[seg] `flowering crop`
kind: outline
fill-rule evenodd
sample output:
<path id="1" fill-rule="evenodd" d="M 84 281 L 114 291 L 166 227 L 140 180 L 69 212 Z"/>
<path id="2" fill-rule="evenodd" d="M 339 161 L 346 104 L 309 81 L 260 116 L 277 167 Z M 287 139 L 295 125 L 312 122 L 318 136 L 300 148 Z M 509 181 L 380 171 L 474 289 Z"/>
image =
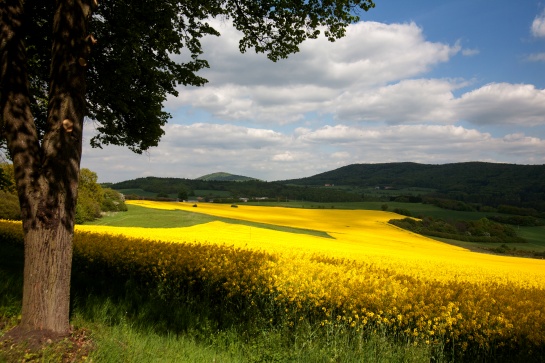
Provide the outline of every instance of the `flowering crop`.
<path id="1" fill-rule="evenodd" d="M 189 203 L 130 201 L 131 204 L 160 209 L 178 209 L 221 217 L 326 232 L 331 238 L 275 231 L 242 225 L 217 222 L 178 229 L 123 229 L 119 230 L 111 227 L 83 226 L 98 231 L 111 228 L 111 233 L 117 232 L 137 237 L 150 237 L 166 241 L 192 241 L 233 244 L 237 247 L 286 253 L 295 251 L 308 254 L 322 254 L 329 257 L 354 260 L 379 265 L 383 268 L 397 270 L 402 266 L 404 273 L 424 280 L 482 282 L 488 282 L 492 279 L 497 283 L 510 284 L 545 289 L 545 260 L 497 256 L 473 252 L 400 229 L 387 223 L 391 219 L 400 216 L 390 212 L 363 210 L 334 210 L 247 206 L 233 208 L 224 204 L 202 203 L 196 209 Z"/>
<path id="2" fill-rule="evenodd" d="M 74 248 L 75 257 L 86 263 L 97 263 L 122 273 L 140 276 L 142 281 L 159 287 L 171 298 L 189 286 L 198 286 L 262 309 L 262 314 L 272 311 L 285 316 L 270 316 L 271 320 L 282 320 L 294 326 L 303 319 L 324 329 L 341 327 L 354 332 L 366 332 L 380 329 L 413 342 L 443 347 L 447 346 L 468 352 L 524 351 L 529 354 L 543 352 L 545 345 L 545 261 L 479 254 L 402 230 L 386 222 L 395 216 L 389 212 L 353 210 L 314 210 L 244 206 L 238 208 L 217 204 L 200 204 L 197 209 L 188 204 L 135 201 L 129 203 L 154 208 L 179 209 L 239 220 L 326 232 L 331 238 L 308 234 L 292 233 L 218 221 L 185 228 L 122 228 L 102 226 L 77 226 Z"/>

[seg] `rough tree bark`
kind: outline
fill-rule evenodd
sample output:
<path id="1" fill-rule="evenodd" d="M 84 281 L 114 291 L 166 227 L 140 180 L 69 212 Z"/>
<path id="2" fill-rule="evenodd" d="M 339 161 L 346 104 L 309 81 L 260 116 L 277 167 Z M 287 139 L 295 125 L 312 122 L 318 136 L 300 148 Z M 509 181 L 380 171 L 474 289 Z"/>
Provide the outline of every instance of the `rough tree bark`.
<path id="1" fill-rule="evenodd" d="M 57 0 L 52 32 L 52 50 L 47 130 L 40 141 L 30 109 L 30 99 L 26 66 L 24 38 L 24 22 L 33 20 L 24 18 L 24 0 L 1 0 L 0 5 L 0 60 L 1 72 L 0 105 L 2 128 L 13 162 L 24 230 L 25 256 L 22 319 L 17 329 L 29 335 L 36 331 L 48 331 L 58 335 L 68 334 L 70 329 L 69 321 L 70 285 L 74 221 L 82 145 L 82 132 L 85 109 L 85 66 L 90 44 L 87 32 L 88 21 L 95 3 L 91 0 Z"/>

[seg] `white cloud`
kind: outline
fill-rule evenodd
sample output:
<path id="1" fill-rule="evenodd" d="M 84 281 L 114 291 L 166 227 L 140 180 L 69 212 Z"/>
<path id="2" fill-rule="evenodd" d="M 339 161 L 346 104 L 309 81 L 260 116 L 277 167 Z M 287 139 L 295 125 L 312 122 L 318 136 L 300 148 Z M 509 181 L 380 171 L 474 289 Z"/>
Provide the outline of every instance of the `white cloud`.
<path id="1" fill-rule="evenodd" d="M 478 54 L 481 52 L 477 49 L 463 49 L 462 51 L 462 55 L 467 56 L 473 56 Z"/>
<path id="2" fill-rule="evenodd" d="M 215 149 L 223 150 L 236 148 L 239 149 L 259 149 L 265 147 L 276 146 L 283 143 L 285 136 L 272 130 L 264 129 L 249 128 L 227 124 L 214 124 L 197 123 L 188 125 L 169 124 L 165 126 L 165 135 L 161 141 L 169 144 L 171 148 L 185 148 L 190 147 L 194 148 Z"/>
<path id="3" fill-rule="evenodd" d="M 292 161 L 295 159 L 294 155 L 291 154 L 293 153 L 288 152 L 284 152 L 282 153 L 273 155 L 271 159 L 271 160 L 276 161 Z"/>
<path id="4" fill-rule="evenodd" d="M 435 80 L 418 79 L 414 80 L 406 80 L 395 84 L 364 91 L 348 91 L 342 94 L 335 103 L 335 113 L 338 120 L 366 121 L 384 121 L 390 123 L 408 123 L 437 122 L 441 123 L 454 121 L 454 113 L 451 106 L 454 97 L 451 91 L 459 86 L 454 83 L 444 80 Z"/>
<path id="5" fill-rule="evenodd" d="M 535 54 L 531 54 L 527 57 L 527 61 L 528 60 L 532 62 L 545 62 L 545 53 L 533 53 Z"/>
<path id="6" fill-rule="evenodd" d="M 168 99 L 167 106 L 172 111 L 182 106 L 203 109 L 220 119 L 233 121 L 250 120 L 254 122 L 284 124 L 299 121 L 309 112 L 329 112 L 342 106 L 334 105 L 332 100 L 338 100 L 371 91 L 375 87 L 381 87 L 426 73 L 438 64 L 447 61 L 460 50 L 460 46 L 431 42 L 426 40 L 421 29 L 414 23 L 388 25 L 374 22 L 360 22 L 349 27 L 346 37 L 332 43 L 323 38 L 307 41 L 301 47 L 301 52 L 293 55 L 288 59 L 273 63 L 264 56 L 251 53 L 241 55 L 235 45 L 239 36 L 234 29 L 225 24 L 219 26 L 222 36 L 218 38 L 212 37 L 203 39 L 204 57 L 209 59 L 211 68 L 201 73 L 211 82 L 202 88 L 182 88 L 179 97 Z"/>
<path id="7" fill-rule="evenodd" d="M 459 41 L 451 46 L 426 40 L 421 29 L 415 23 L 397 24 L 384 24 L 373 22 L 360 22 L 349 27 L 346 37 L 332 43 L 322 39 L 308 41 L 302 45 L 301 52 L 276 63 L 271 62 L 261 55 L 251 53 L 240 55 L 236 46 L 239 34 L 226 23 L 219 25 L 223 36 L 204 39 L 205 56 L 210 58 L 211 68 L 202 73 L 211 82 L 202 88 L 186 87 L 180 90 L 180 97 L 168 99 L 167 105 L 170 111 L 182 106 L 189 110 L 204 110 L 217 120 L 236 122 L 242 121 L 271 125 L 282 125 L 302 122 L 309 113 L 328 115 L 339 122 L 376 122 L 394 124 L 413 124 L 428 123 L 451 124 L 461 119 L 477 124 L 522 124 L 528 126 L 542 125 L 545 112 L 544 92 L 530 85 L 521 85 L 502 83 L 488 85 L 465 93 L 456 99 L 453 92 L 469 84 L 462 80 L 434 79 L 418 78 L 440 63 L 448 61 L 455 53 L 475 54 L 477 50 L 462 50 Z M 191 115 L 183 114 L 179 117 L 191 119 Z"/>
<path id="8" fill-rule="evenodd" d="M 456 102 L 457 116 L 475 124 L 485 125 L 500 124 L 506 124 L 530 126 L 545 125 L 545 90 L 536 89 L 533 85 L 523 84 L 493 83 L 466 93 Z"/>
<path id="9" fill-rule="evenodd" d="M 533 36 L 542 38 L 545 37 L 545 12 L 543 12 L 537 16 L 536 17 L 532 23 L 531 28 L 531 32 Z"/>
<path id="10" fill-rule="evenodd" d="M 427 40 L 422 29 L 414 23 L 388 24 L 361 22 L 348 27 L 346 38 L 330 43 L 323 39 L 308 41 L 302 45 L 301 52 L 276 63 L 252 52 L 242 55 L 238 52 L 238 33 L 228 24 L 215 22 L 223 36 L 204 39 L 205 57 L 212 66 L 201 74 L 211 81 L 203 87 L 182 87 L 178 97 L 169 97 L 166 107 L 176 117 L 165 128 L 165 134 L 159 146 L 142 155 L 136 155 L 123 148 L 113 147 L 92 151 L 85 145 L 82 166 L 98 172 L 100 182 L 126 180 L 149 175 L 195 178 L 218 170 L 270 180 L 278 180 L 309 176 L 349 164 L 406 161 L 425 163 L 443 163 L 478 160 L 482 161 L 545 164 L 545 91 L 530 84 L 493 83 L 481 86 L 477 82 L 456 78 L 431 78 L 430 72 L 459 53 L 468 57 L 479 52 L 475 49 L 461 49 L 459 42 L 452 45 Z M 537 53 L 527 58 L 533 61 L 545 61 L 545 55 Z M 92 125 L 86 125 L 86 140 L 90 139 Z M 543 23 L 537 23 L 534 35 L 539 36 Z M 476 57 L 460 59 L 464 62 L 476 61 Z M 477 130 L 461 125 L 476 125 Z M 545 20 L 545 14 L 535 20 Z"/>
<path id="11" fill-rule="evenodd" d="M 239 33 L 227 24 L 220 25 L 222 37 L 209 37 L 203 40 L 204 56 L 210 63 L 210 69 L 203 72 L 204 76 L 210 78 L 214 85 L 225 84 L 280 86 L 296 84 L 311 84 L 336 88 L 342 88 L 354 84 L 380 84 L 421 74 L 437 64 L 448 61 L 460 48 L 458 44 L 453 46 L 426 41 L 421 28 L 414 23 L 402 24 L 386 24 L 374 22 L 359 22 L 348 27 L 346 36 L 333 43 L 329 42 L 323 37 L 303 43 L 300 52 L 292 55 L 287 59 L 275 63 L 271 62 L 263 55 L 251 53 L 240 54 L 236 43 L 240 37 Z M 217 21 L 213 21 L 213 25 L 217 26 Z"/>

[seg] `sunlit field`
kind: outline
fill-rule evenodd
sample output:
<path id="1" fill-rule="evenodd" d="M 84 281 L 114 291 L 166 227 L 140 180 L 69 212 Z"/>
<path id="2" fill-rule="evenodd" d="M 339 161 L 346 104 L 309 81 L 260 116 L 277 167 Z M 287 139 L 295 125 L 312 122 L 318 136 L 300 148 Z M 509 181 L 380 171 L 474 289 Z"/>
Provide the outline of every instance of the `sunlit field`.
<path id="1" fill-rule="evenodd" d="M 109 233 L 172 242 L 194 242 L 232 245 L 236 247 L 271 252 L 304 255 L 323 255 L 329 257 L 352 260 L 379 265 L 383 268 L 399 269 L 402 265 L 404 274 L 424 279 L 443 281 L 489 282 L 502 283 L 545 288 L 545 261 L 541 260 L 498 256 L 473 252 L 400 229 L 387 223 L 390 219 L 403 217 L 391 212 L 360 210 L 345 210 L 303 209 L 238 205 L 237 209 L 225 204 L 201 203 L 195 208 L 193 203 L 138 201 L 129 201 L 128 204 L 158 209 L 183 210 L 220 217 L 325 232 L 332 238 L 314 236 L 307 234 L 289 233 L 237 224 L 214 222 L 183 228 L 122 228 L 98 226 L 77 226 L 80 230 Z"/>
<path id="2" fill-rule="evenodd" d="M 429 348 L 433 362 L 446 355 L 451 359 L 503 361 L 540 361 L 545 351 L 545 261 L 477 253 L 402 230 L 387 223 L 390 219 L 402 217 L 390 212 L 361 210 L 307 209 L 202 203 L 198 205 L 172 202 L 130 201 L 132 205 L 153 209 L 181 210 L 219 218 L 181 228 L 154 228 L 77 225 L 74 241 L 74 264 L 88 274 L 113 274 L 127 277 L 153 289 L 164 301 L 187 301 L 189 294 L 197 294 L 246 319 L 267 329 L 280 329 L 287 335 L 305 331 L 305 345 L 316 339 L 334 345 L 339 337 L 357 345 L 378 333 L 401 344 Z M 0 221 L 1 230 L 20 229 L 20 225 Z"/>

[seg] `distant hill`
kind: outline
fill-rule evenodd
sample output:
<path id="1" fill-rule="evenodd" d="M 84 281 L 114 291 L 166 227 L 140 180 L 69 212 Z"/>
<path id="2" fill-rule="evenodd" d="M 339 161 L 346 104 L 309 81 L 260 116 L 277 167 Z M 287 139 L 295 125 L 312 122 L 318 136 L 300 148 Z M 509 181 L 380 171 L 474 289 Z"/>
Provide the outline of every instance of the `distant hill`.
<path id="1" fill-rule="evenodd" d="M 405 162 L 407 163 L 354 164 L 305 178 L 271 182 L 260 181 L 252 178 L 225 173 L 215 173 L 192 179 L 147 177 L 111 184 L 112 189 L 133 190 L 139 189 L 147 193 L 176 195 L 182 190 L 207 195 L 241 197 L 267 197 L 272 200 L 299 200 L 323 202 L 337 202 L 360 201 L 372 196 L 367 189 L 390 189 L 389 195 L 395 196 L 395 190 L 399 190 L 400 196 L 409 193 L 406 188 L 426 188 L 426 198 L 437 198 L 495 207 L 506 205 L 534 209 L 545 213 L 545 165 L 522 165 L 474 162 L 434 165 Z"/>
<path id="2" fill-rule="evenodd" d="M 242 181 L 257 180 L 254 178 L 244 176 L 236 175 L 224 172 L 215 172 L 217 173 L 208 174 L 195 179 L 195 180 L 214 181 Z"/>
<path id="3" fill-rule="evenodd" d="M 545 165 L 523 165 L 477 162 L 471 162 L 434 165 L 405 162 L 399 163 L 365 164 L 353 164 L 309 177 L 282 181 L 280 183 L 309 186 L 322 186 L 326 184 L 333 184 L 337 186 L 384 187 L 395 189 L 411 187 L 431 188 L 451 199 L 490 205 L 505 204 L 537 206 L 542 210 L 545 205 Z"/>
<path id="4" fill-rule="evenodd" d="M 475 162 L 455 163 L 438 165 L 404 162 L 402 163 L 355 164 L 345 166 L 337 169 L 301 179 L 284 180 L 282 183 L 302 185 L 322 185 L 326 184 L 368 186 L 374 186 L 387 185 L 395 187 L 405 187 L 409 186 L 439 189 L 470 189 L 476 187 L 490 185 L 502 185 L 508 183 L 516 183 L 510 187 L 519 186 L 527 186 L 528 184 L 545 186 L 545 165 L 524 165 Z"/>
<path id="5" fill-rule="evenodd" d="M 242 180 L 240 176 L 233 175 L 234 180 L 214 180 L 147 177 L 115 183 L 109 186 L 113 189 L 119 190 L 130 197 L 156 197 L 160 194 L 175 198 L 182 191 L 188 192 L 188 196 L 203 197 L 210 200 L 233 198 L 237 200 L 242 197 L 251 199 L 255 198 L 271 200 L 298 200 L 328 202 L 344 202 L 363 201 L 362 195 L 345 191 L 325 188 L 308 188 L 296 186 L 290 186 L 274 182 L 267 182 L 251 178 Z"/>

